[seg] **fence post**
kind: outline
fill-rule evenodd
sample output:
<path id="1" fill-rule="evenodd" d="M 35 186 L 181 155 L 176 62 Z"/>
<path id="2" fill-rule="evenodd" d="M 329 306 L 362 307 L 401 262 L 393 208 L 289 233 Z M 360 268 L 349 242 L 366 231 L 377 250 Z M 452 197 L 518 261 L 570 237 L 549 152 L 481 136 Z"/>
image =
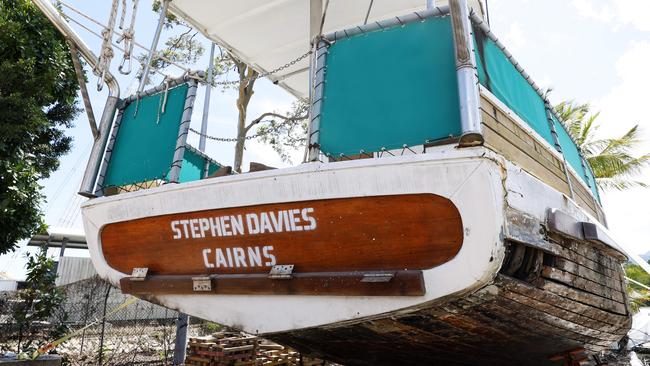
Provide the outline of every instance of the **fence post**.
<path id="1" fill-rule="evenodd" d="M 173 357 L 173 365 L 179 365 L 183 364 L 185 360 L 187 340 L 188 315 L 184 313 L 179 312 L 176 324 L 176 335 L 174 352 Z"/>
<path id="2" fill-rule="evenodd" d="M 106 312 L 107 304 L 111 289 L 111 285 L 107 283 L 107 289 L 106 294 L 104 300 L 102 318 L 101 328 L 100 339 L 98 354 L 98 365 L 100 366 L 102 365 L 104 336 L 105 332 Z"/>

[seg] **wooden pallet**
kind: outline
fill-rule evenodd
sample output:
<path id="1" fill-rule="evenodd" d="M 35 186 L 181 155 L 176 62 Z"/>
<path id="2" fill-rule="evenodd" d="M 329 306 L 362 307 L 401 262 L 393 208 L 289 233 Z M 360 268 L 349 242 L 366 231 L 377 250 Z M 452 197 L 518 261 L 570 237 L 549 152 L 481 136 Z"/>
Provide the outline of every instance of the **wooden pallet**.
<path id="1" fill-rule="evenodd" d="M 325 366 L 325 361 L 305 356 L 293 350 L 274 343 L 270 344 L 266 342 L 261 344 L 258 337 L 237 333 L 221 332 L 205 337 L 194 337 L 189 340 L 187 356 L 185 364 L 193 366 Z"/>
<path id="2" fill-rule="evenodd" d="M 251 366 L 257 364 L 257 349 L 259 341 L 257 337 L 253 336 L 229 333 L 218 333 L 211 336 L 205 337 L 194 337 L 189 339 L 188 350 L 186 360 L 186 365 L 203 366 Z"/>

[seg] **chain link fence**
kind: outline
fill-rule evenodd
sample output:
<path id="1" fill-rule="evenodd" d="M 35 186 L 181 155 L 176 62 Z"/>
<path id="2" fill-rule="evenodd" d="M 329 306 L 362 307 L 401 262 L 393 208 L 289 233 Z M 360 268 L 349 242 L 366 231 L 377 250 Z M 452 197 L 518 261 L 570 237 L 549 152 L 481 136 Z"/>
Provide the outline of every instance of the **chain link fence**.
<path id="1" fill-rule="evenodd" d="M 118 290 L 96 276 L 62 286 L 66 296 L 65 300 L 61 307 L 46 321 L 30 325 L 29 337 L 34 340 L 33 346 L 38 347 L 53 341 L 52 335 L 55 329 L 61 329 L 64 335 L 76 332 L 73 337 L 57 347 L 54 352 L 63 356 L 64 364 L 73 365 L 160 365 L 171 364 L 174 348 L 178 312 L 144 301 L 138 300 L 126 306 L 123 304 L 133 301 L 131 296 L 123 294 Z M 20 331 L 18 322 L 13 317 L 14 310 L 20 301 L 16 292 L 0 293 L 0 353 L 16 352 Z M 203 336 L 219 330 L 219 325 L 193 318 L 188 330 L 188 336 Z"/>

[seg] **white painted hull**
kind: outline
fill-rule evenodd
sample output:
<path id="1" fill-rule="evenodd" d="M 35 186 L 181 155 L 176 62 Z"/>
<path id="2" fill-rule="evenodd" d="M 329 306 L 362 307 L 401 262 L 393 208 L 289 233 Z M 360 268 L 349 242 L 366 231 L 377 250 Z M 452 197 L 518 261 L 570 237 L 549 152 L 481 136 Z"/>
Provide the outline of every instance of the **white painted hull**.
<path id="1" fill-rule="evenodd" d="M 429 149 L 425 154 L 356 160 L 333 163 L 312 163 L 290 168 L 216 178 L 178 185 L 173 185 L 92 200 L 83 205 L 82 212 L 88 244 L 93 262 L 100 276 L 119 286 L 119 280 L 131 274 L 119 272 L 109 267 L 102 254 L 100 229 L 107 224 L 160 215 L 261 204 L 337 198 L 423 193 L 432 193 L 450 199 L 460 212 L 464 230 L 464 240 L 459 253 L 449 262 L 423 271 L 426 292 L 424 296 L 379 297 L 353 296 L 255 295 L 155 295 L 155 300 L 165 306 L 177 309 L 194 316 L 239 328 L 252 333 L 273 333 L 343 322 L 352 322 L 365 318 L 381 318 L 383 314 L 415 310 L 436 299 L 460 296 L 484 287 L 493 280 L 502 264 L 505 253 L 505 205 L 544 221 L 548 208 L 556 208 L 572 214 L 576 219 L 595 222 L 567 198 L 489 150 L 482 147 L 459 149 L 449 145 Z"/>

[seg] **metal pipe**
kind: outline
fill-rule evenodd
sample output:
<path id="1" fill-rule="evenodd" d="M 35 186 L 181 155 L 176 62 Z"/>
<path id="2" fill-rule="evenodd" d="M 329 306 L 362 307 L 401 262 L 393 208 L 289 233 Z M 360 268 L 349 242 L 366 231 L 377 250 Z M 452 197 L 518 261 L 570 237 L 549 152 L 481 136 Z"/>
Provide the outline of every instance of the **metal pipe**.
<path id="1" fill-rule="evenodd" d="M 313 111 L 314 109 L 314 85 L 316 57 L 316 50 L 319 42 L 316 39 L 321 30 L 321 27 L 323 0 L 310 0 L 309 9 L 309 18 L 310 40 L 312 52 L 309 61 L 309 101 L 311 105 L 310 110 L 309 123 L 307 139 L 307 144 L 305 148 L 308 156 L 307 161 L 318 161 L 319 148 L 318 139 L 319 141 L 318 125 L 314 123 Z"/>
<path id="2" fill-rule="evenodd" d="M 461 137 L 459 142 L 459 146 L 464 147 L 482 145 L 484 141 L 479 110 L 479 99 L 478 80 L 476 74 L 476 62 L 473 50 L 474 49 L 472 40 L 467 1 L 465 0 L 450 0 L 450 8 L 452 24 L 459 94 L 461 125 Z"/>
<path id="3" fill-rule="evenodd" d="M 310 90 L 310 101 L 311 103 L 309 117 L 309 127 L 307 151 L 308 151 L 308 161 L 318 161 L 320 152 L 320 119 L 323 97 L 323 91 L 325 67 L 328 45 L 325 41 L 321 40 L 314 46 L 312 54 L 312 63 L 310 67 L 310 82 L 314 85 Z"/>
<path id="4" fill-rule="evenodd" d="M 207 79 L 205 96 L 204 100 L 202 121 L 201 128 L 201 133 L 199 137 L 199 151 L 205 152 L 205 148 L 207 132 L 208 119 L 213 75 L 214 63 L 215 43 L 211 42 L 211 47 L 209 65 L 207 75 Z M 201 178 L 207 178 L 209 174 L 210 163 L 209 159 L 205 158 L 203 177 Z"/>
<path id="5" fill-rule="evenodd" d="M 84 106 L 93 138 L 96 139 L 99 137 L 99 134 L 92 106 L 90 100 L 89 94 L 85 82 L 83 70 L 79 57 L 78 49 L 72 41 L 68 41 L 69 46 L 73 64 L 77 78 L 80 89 Z"/>
<path id="6" fill-rule="evenodd" d="M 117 106 L 120 95 L 120 90 L 118 82 L 112 74 L 107 70 L 105 74 L 105 80 L 108 86 L 109 91 L 98 129 L 99 136 L 94 139 L 93 146 L 91 152 L 84 174 L 79 194 L 88 197 L 95 197 L 93 190 L 99 169 L 101 161 Z M 47 0 L 34 0 L 35 4 L 48 19 L 64 36 L 67 40 L 75 45 L 82 57 L 95 69 L 98 63 L 98 58 L 70 26 L 60 14 L 56 8 Z"/>
<path id="7" fill-rule="evenodd" d="M 197 84 L 196 80 L 192 79 L 188 84 L 189 87 L 187 93 L 187 97 L 186 97 L 178 136 L 172 164 L 169 175 L 169 183 L 179 183 L 180 172 L 186 145 L 194 102 L 196 96 Z"/>
<path id="8" fill-rule="evenodd" d="M 203 112 L 201 128 L 201 133 L 199 141 L 199 151 L 204 152 L 205 150 L 206 139 L 208 119 L 209 109 L 210 105 L 211 87 L 213 75 L 214 63 L 215 44 L 211 42 L 211 47 L 209 65 L 207 73 L 207 79 L 205 95 L 203 108 Z"/>
<path id="9" fill-rule="evenodd" d="M 119 100 L 119 97 L 115 96 L 109 96 L 106 102 L 102 115 L 98 129 L 99 135 L 94 141 L 90 156 L 85 170 L 80 189 L 78 194 L 90 198 L 97 197 L 94 193 L 94 187 L 101 164 L 102 156 L 105 150 Z"/>
<path id="10" fill-rule="evenodd" d="M 189 317 L 187 314 L 179 312 L 178 317 L 176 323 L 176 331 L 175 346 L 173 354 L 173 365 L 180 365 L 184 364 L 185 360 L 187 344 L 187 330 L 189 321 Z"/>
<path id="11" fill-rule="evenodd" d="M 167 10 L 170 0 L 163 0 L 159 19 L 152 43 L 146 60 L 137 93 L 141 93 L 144 89 L 147 80 L 153 57 L 156 52 L 157 47 L 162 30 L 166 17 Z"/>

